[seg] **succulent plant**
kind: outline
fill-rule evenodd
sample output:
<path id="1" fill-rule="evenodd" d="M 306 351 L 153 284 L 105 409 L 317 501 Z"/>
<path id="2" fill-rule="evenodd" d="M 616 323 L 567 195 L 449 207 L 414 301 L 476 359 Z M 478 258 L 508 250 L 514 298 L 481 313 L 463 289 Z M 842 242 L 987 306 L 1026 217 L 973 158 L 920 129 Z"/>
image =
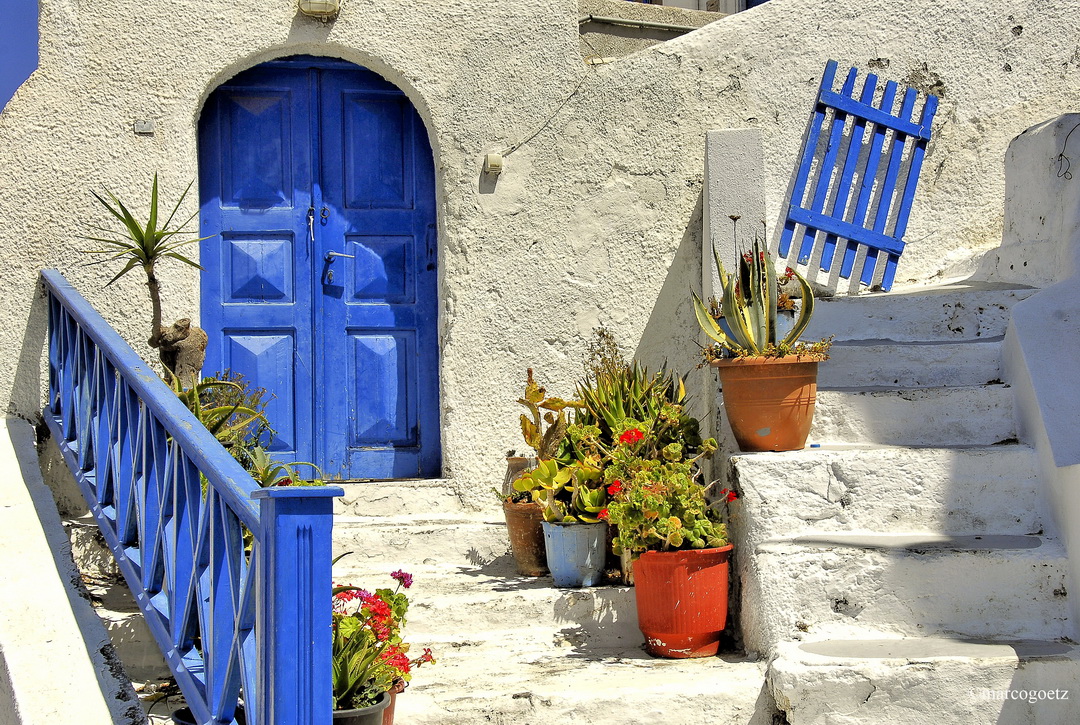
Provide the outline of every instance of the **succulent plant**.
<path id="1" fill-rule="evenodd" d="M 752 250 L 739 258 L 737 274 L 728 275 L 715 248 L 713 252 L 722 292 L 719 311 L 728 328 L 724 329 L 699 296 L 692 292 L 694 309 L 699 324 L 708 336 L 724 349 L 738 356 L 782 356 L 792 351 L 792 347 L 808 326 L 814 311 L 814 295 L 809 283 L 793 269 L 785 274 L 797 282 L 800 292 L 800 305 L 794 327 L 778 341 L 776 321 L 778 301 L 777 278 L 772 257 L 756 238 Z"/>

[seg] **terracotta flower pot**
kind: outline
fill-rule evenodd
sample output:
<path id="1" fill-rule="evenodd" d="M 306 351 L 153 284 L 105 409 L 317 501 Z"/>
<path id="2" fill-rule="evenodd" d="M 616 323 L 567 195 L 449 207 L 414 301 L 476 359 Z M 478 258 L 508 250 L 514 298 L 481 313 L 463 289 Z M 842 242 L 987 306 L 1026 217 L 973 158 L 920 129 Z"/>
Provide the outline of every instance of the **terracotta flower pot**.
<path id="1" fill-rule="evenodd" d="M 799 357 L 790 356 L 782 358 L 751 357 L 716 360 L 711 363 L 719 371 L 726 415 L 740 449 L 744 451 L 783 451 L 803 449 L 810 430 L 816 399 L 816 388 L 818 360 L 805 356 Z"/>
<path id="2" fill-rule="evenodd" d="M 655 656 L 674 658 L 693 658 L 711 656 L 717 654 L 721 633 L 725 627 L 728 610 L 728 560 L 732 544 L 719 548 L 665 552 L 646 552 L 634 563 L 635 595 L 640 629 L 645 637 L 647 651 Z"/>
<path id="3" fill-rule="evenodd" d="M 396 680 L 394 684 L 389 692 L 390 702 L 389 706 L 383 711 L 382 718 L 382 725 L 394 725 L 394 714 L 397 695 L 401 694 L 405 689 L 406 683 L 402 680 Z"/>
<path id="4" fill-rule="evenodd" d="M 518 572 L 524 576 L 542 576 L 548 573 L 542 524 L 543 520 L 542 509 L 539 504 L 530 502 L 522 503 L 503 502 L 503 508 L 511 550 Z"/>

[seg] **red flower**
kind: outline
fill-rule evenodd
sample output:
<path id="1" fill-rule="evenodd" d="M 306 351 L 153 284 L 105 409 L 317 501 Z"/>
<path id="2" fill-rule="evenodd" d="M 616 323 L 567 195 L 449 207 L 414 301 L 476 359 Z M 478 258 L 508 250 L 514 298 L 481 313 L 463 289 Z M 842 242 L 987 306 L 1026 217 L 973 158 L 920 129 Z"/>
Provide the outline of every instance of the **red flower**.
<path id="1" fill-rule="evenodd" d="M 720 491 L 720 496 L 724 501 L 729 502 L 735 501 L 738 497 L 734 491 L 725 488 Z"/>
<path id="2" fill-rule="evenodd" d="M 622 484 L 620 480 L 615 480 L 607 489 L 607 493 L 613 496 L 619 494 L 622 490 Z"/>
<path id="3" fill-rule="evenodd" d="M 629 445 L 633 445 L 643 439 L 644 435 L 642 431 L 636 428 L 632 428 L 624 432 L 619 439 L 619 443 Z"/>
<path id="4" fill-rule="evenodd" d="M 277 481 L 277 486 L 289 486 L 293 483 L 291 478 L 285 477 L 287 478 L 282 478 Z"/>
<path id="5" fill-rule="evenodd" d="M 608 518 L 608 508 L 604 508 L 599 512 L 598 517 L 601 520 L 605 520 L 605 522 Z"/>

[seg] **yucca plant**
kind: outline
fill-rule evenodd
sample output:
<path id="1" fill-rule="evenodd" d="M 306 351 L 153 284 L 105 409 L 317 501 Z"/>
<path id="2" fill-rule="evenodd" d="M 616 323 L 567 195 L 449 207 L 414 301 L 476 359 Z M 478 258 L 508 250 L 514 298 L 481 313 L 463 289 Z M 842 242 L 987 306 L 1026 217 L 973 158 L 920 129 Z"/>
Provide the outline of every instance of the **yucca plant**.
<path id="1" fill-rule="evenodd" d="M 723 349 L 739 357 L 752 356 L 779 357 L 796 352 L 795 345 L 807 327 L 814 312 L 814 295 L 810 284 L 797 272 L 789 269 L 785 276 L 796 281 L 800 291 L 800 305 L 794 326 L 784 337 L 777 339 L 777 317 L 778 293 L 777 276 L 772 257 L 759 241 L 755 240 L 751 251 L 739 257 L 737 273 L 729 275 L 723 265 L 715 248 L 713 254 L 721 286 L 720 315 L 728 327 L 727 331 L 722 327 L 710 309 L 696 293 L 692 292 L 694 309 L 699 324 L 708 336 Z"/>
<path id="2" fill-rule="evenodd" d="M 116 195 L 106 188 L 103 196 L 95 192 L 91 192 L 95 199 L 122 224 L 120 230 L 99 226 L 94 227 L 99 233 L 110 236 L 83 236 L 88 240 L 108 245 L 105 249 L 88 250 L 93 254 L 109 254 L 108 258 L 102 261 L 126 260 L 124 266 L 107 282 L 107 287 L 138 266 L 145 272 L 152 307 L 150 336 L 148 340 L 149 346 L 156 349 L 161 346 L 162 322 L 160 283 L 156 275 L 156 266 L 167 259 L 173 259 L 201 270 L 199 264 L 178 251 L 184 247 L 200 242 L 207 238 L 181 238 L 188 234 L 187 227 L 199 212 L 194 213 L 182 223 L 174 225 L 174 220 L 193 183 L 189 183 L 164 222 L 159 219 L 158 177 L 155 172 L 152 186 L 149 212 L 145 223 L 139 221 Z"/>

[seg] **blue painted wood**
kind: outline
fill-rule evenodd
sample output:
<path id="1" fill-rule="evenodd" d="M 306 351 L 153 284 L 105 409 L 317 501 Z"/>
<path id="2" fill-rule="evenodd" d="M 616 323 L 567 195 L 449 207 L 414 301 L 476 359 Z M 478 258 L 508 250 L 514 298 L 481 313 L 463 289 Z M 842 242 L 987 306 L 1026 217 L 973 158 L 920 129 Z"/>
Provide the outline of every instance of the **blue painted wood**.
<path id="1" fill-rule="evenodd" d="M 268 63 L 236 76 L 210 96 L 200 127 L 202 217 L 203 257 L 202 320 L 211 337 L 206 369 L 236 369 L 278 397 L 267 411 L 279 432 L 271 448 L 280 459 L 314 461 L 326 475 L 348 478 L 434 477 L 441 473 L 439 410 L 434 164 L 424 125 L 404 93 L 377 75 L 342 61 L 298 56 Z"/>
<path id="2" fill-rule="evenodd" d="M 330 646 L 329 613 L 331 499 L 344 493 L 338 486 L 264 492 L 135 353 L 55 270 L 41 273 L 49 295 L 49 401 L 43 415 L 189 705 L 199 722 L 225 725 L 233 721 L 238 698 L 243 695 L 253 725 L 329 725 L 331 721 Z M 244 531 L 251 532 L 251 554 L 245 552 Z M 300 647 L 307 647 L 309 655 L 285 657 Z M 273 504 L 284 497 L 288 506 Z"/>
<path id="3" fill-rule="evenodd" d="M 870 73 L 865 81 L 858 101 L 855 97 L 856 69 L 851 68 L 840 91 L 832 90 L 837 63 L 828 61 L 803 144 L 803 149 L 779 244 L 779 255 L 787 257 L 796 228 L 804 230 L 797 258 L 799 264 L 809 263 L 818 234 L 824 232 L 820 260 L 822 269 L 828 271 L 834 263 L 836 246 L 842 237 L 847 241 L 838 276 L 850 278 L 859 246 L 867 248 L 859 282 L 870 286 L 876 274 L 881 274 L 881 287 L 887 291 L 893 284 L 915 190 L 938 102 L 934 96 L 927 96 L 918 119 L 914 120 L 917 92 L 906 88 L 899 112 L 893 112 L 897 83 L 887 82 L 879 104 L 872 104 L 878 78 Z M 808 186 L 820 143 L 820 133 L 827 120 L 831 125 L 829 139 L 821 156 L 812 190 Z M 856 176 L 861 178 L 857 200 L 851 204 L 852 185 Z M 839 166 L 839 153 L 846 134 L 847 152 Z M 863 150 L 866 128 L 872 129 L 869 147 Z M 906 172 L 903 161 L 908 147 L 910 151 Z M 872 203 L 877 206 L 872 220 L 868 218 Z M 904 174 L 900 193 L 896 190 Z"/>

